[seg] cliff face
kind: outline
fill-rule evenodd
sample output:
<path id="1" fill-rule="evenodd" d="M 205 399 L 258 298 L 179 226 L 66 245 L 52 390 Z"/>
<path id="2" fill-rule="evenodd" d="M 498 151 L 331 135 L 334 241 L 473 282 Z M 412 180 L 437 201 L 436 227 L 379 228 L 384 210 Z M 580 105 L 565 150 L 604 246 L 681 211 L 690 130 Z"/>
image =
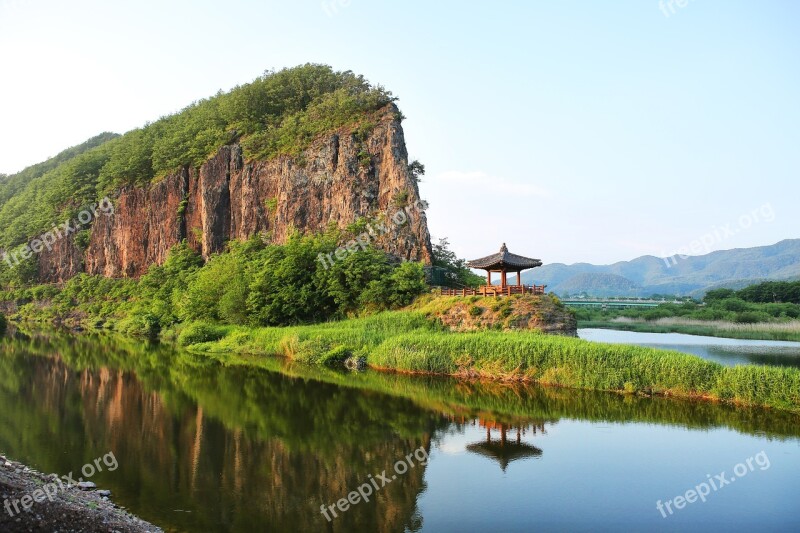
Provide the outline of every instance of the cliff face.
<path id="1" fill-rule="evenodd" d="M 244 239 L 256 234 L 266 234 L 275 243 L 283 243 L 294 229 L 313 232 L 323 230 L 332 222 L 342 228 L 364 216 L 383 218 L 386 222 L 371 242 L 401 259 L 431 261 L 431 246 L 425 215 L 421 205 L 417 184 L 408 170 L 408 158 L 402 129 L 394 105 L 387 107 L 373 130 L 366 136 L 347 130 L 341 130 L 319 139 L 298 158 L 281 157 L 267 161 L 245 161 L 238 143 L 223 147 L 197 170 L 186 168 L 146 188 L 125 188 L 114 201 L 114 215 L 98 217 L 92 226 L 88 249 L 82 254 L 70 239 L 39 259 L 39 274 L 42 281 L 64 281 L 83 269 L 90 274 L 111 277 L 138 277 L 151 265 L 163 263 L 171 247 L 186 239 L 190 246 L 206 257 L 223 250 L 227 240 Z"/>

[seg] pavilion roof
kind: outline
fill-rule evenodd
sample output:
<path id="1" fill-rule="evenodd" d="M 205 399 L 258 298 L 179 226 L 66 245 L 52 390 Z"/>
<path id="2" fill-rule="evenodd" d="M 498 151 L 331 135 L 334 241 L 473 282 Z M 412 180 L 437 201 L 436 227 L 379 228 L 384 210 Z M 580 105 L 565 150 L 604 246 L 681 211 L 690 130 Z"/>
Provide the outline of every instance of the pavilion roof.
<path id="1" fill-rule="evenodd" d="M 516 460 L 539 457 L 543 454 L 542 450 L 526 443 L 502 442 L 494 440 L 471 444 L 466 447 L 468 451 L 476 453 L 495 460 L 500 464 L 502 470 L 505 471 L 509 463 Z"/>
<path id="2" fill-rule="evenodd" d="M 485 269 L 494 269 L 521 270 L 534 268 L 542 265 L 542 261 L 538 259 L 534 259 L 510 253 L 504 243 L 499 252 L 485 257 L 469 261 L 467 264 L 470 268 Z"/>

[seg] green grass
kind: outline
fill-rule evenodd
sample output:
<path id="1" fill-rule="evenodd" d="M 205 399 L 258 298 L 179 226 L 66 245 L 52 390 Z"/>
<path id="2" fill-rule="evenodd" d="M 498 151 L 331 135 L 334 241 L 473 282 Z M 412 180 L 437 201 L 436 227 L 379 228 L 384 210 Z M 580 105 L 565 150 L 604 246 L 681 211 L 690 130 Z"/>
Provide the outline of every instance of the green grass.
<path id="1" fill-rule="evenodd" d="M 423 313 L 415 311 L 398 311 L 378 314 L 370 317 L 316 325 L 281 328 L 251 328 L 219 325 L 213 334 L 218 340 L 188 345 L 192 351 L 279 355 L 308 364 L 325 364 L 341 360 L 344 354 L 363 356 L 373 368 L 410 373 L 451 375 L 467 378 L 530 382 L 563 387 L 721 400 L 744 405 L 758 405 L 800 412 L 800 370 L 749 366 L 731 368 L 687 354 L 635 346 L 595 343 L 574 338 L 545 335 L 534 332 L 496 332 L 452 333 L 429 321 Z"/>

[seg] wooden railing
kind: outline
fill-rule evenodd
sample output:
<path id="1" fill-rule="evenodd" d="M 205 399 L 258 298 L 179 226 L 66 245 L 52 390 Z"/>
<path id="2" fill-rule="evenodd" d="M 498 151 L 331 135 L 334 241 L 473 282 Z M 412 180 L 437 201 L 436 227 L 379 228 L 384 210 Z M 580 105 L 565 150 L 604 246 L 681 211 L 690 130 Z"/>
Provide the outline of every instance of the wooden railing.
<path id="1" fill-rule="evenodd" d="M 543 295 L 545 290 L 546 285 L 508 285 L 504 287 L 492 285 L 485 285 L 476 289 L 474 288 L 450 289 L 448 288 L 442 289 L 442 296 L 509 296 L 517 294 L 522 294 Z"/>

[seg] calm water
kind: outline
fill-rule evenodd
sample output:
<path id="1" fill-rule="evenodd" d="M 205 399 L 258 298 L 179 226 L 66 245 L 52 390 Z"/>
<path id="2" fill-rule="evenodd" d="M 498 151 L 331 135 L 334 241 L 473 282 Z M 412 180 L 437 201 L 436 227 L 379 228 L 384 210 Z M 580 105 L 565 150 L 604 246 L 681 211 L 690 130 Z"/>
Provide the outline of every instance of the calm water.
<path id="1" fill-rule="evenodd" d="M 800 368 L 800 342 L 756 340 L 746 340 L 690 335 L 675 333 L 648 333 L 601 329 L 578 329 L 579 338 L 599 342 L 628 344 L 675 350 L 696 355 L 729 366 L 741 364 L 751 364 L 785 366 Z"/>
<path id="2" fill-rule="evenodd" d="M 146 347 L 127 340 L 93 337 L 19 336 L 0 345 L 0 450 L 41 470 L 65 474 L 111 451 L 116 455 L 120 468 L 93 477 L 100 487 L 111 489 L 117 502 L 169 531 L 432 531 L 582 531 L 719 530 L 800 531 L 797 498 L 800 489 L 800 418 L 784 413 L 700 403 L 530 387 L 461 383 L 445 379 L 423 379 L 371 372 L 354 374 L 297 366 L 272 358 L 260 370 L 224 365 L 164 347 Z M 735 466 L 748 460 L 754 468 L 732 483 L 663 519 L 655 504 L 675 498 L 718 474 L 733 478 Z M 328 522 L 320 512 L 320 504 L 332 504 L 384 472 L 397 477 L 370 497 Z M 393 464 L 411 454 L 414 467 L 397 476 Z M 416 463 L 414 451 L 430 457 L 426 465 Z"/>

